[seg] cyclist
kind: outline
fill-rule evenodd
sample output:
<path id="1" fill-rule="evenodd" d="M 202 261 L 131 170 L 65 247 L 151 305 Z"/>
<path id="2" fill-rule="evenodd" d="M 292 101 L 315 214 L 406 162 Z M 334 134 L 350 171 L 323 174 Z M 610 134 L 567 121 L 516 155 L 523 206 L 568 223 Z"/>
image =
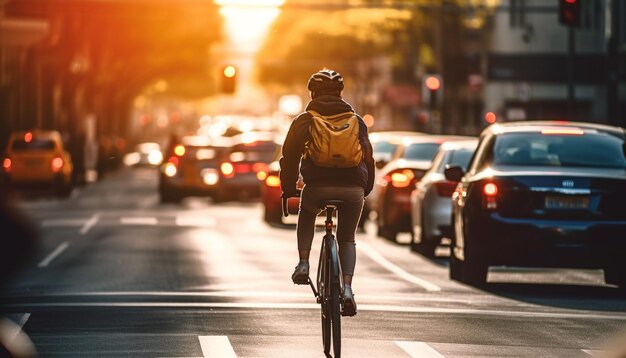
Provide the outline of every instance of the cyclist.
<path id="1" fill-rule="evenodd" d="M 280 171 L 281 187 L 284 197 L 297 196 L 296 184 L 300 173 L 305 184 L 301 192 L 300 207 L 297 228 L 299 261 L 292 276 L 293 282 L 297 284 L 307 284 L 309 275 L 309 258 L 314 234 L 316 217 L 320 211 L 318 204 L 320 200 L 341 200 L 346 203 L 338 212 L 337 236 L 344 286 L 344 315 L 353 316 L 356 312 L 356 304 L 351 286 L 356 260 L 355 235 L 365 198 L 372 191 L 374 179 L 374 160 L 372 156 L 372 147 L 369 140 L 367 127 L 361 117 L 357 115 L 359 126 L 359 140 L 363 153 L 363 159 L 356 167 L 344 168 L 317 167 L 309 158 L 303 156 L 306 143 L 311 140 L 310 127 L 313 116 L 307 111 L 314 111 L 324 116 L 329 116 L 347 112 L 354 112 L 352 106 L 342 99 L 341 95 L 344 85 L 342 76 L 333 70 L 325 69 L 311 75 L 307 87 L 310 92 L 311 100 L 306 107 L 306 111 L 298 115 L 292 122 L 284 142 L 280 162 Z"/>

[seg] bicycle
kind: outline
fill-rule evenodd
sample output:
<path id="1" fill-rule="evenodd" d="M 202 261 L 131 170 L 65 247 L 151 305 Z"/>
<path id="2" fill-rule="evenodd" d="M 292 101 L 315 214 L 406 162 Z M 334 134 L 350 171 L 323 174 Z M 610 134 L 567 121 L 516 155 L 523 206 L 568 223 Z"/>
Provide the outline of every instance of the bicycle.
<path id="1" fill-rule="evenodd" d="M 341 354 L 341 319 L 343 304 L 343 277 L 339 258 L 337 241 L 332 231 L 334 223 L 332 219 L 334 212 L 340 208 L 344 201 L 337 200 L 322 200 L 319 204 L 320 209 L 326 210 L 325 233 L 322 242 L 317 272 L 317 289 L 309 277 L 307 282 L 321 307 L 322 336 L 325 356 L 330 357 L 331 341 L 335 358 L 340 358 Z M 283 216 L 288 217 L 287 197 L 283 197 L 282 202 Z"/>

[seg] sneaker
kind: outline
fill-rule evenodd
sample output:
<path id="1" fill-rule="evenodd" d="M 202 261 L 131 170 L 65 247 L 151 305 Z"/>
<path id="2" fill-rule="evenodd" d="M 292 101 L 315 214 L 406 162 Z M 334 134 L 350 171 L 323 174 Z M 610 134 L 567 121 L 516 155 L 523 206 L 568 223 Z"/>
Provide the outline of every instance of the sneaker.
<path id="1" fill-rule="evenodd" d="M 344 291 L 344 301 L 343 310 L 341 313 L 342 316 L 352 316 L 356 315 L 357 311 L 357 305 L 355 301 L 353 292 L 352 291 L 351 286 L 345 286 Z"/>
<path id="2" fill-rule="evenodd" d="M 294 284 L 303 285 L 304 285 L 308 284 L 309 280 L 309 264 L 306 262 L 299 262 L 297 266 L 296 266 L 293 274 L 292 275 L 292 280 Z"/>

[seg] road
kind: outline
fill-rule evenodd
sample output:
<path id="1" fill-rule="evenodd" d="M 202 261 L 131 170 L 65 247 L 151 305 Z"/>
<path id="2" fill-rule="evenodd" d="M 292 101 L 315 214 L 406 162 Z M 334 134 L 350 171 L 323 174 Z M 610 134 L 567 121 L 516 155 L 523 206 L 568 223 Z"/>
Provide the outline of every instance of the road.
<path id="1" fill-rule="evenodd" d="M 203 198 L 188 198 L 180 204 L 159 204 L 157 192 L 157 176 L 154 169 L 125 169 L 87 187 L 76 190 L 68 200 L 34 198 L 20 199 L 17 205 L 40 231 L 40 244 L 34 259 L 0 296 L 0 311 L 28 333 L 41 357 L 322 357 L 319 311 L 309 287 L 292 285 L 290 276 L 297 261 L 295 227 L 272 227 L 263 222 L 260 202 L 214 204 Z M 373 226 L 357 236 L 358 260 L 353 285 L 359 311 L 355 317 L 342 319 L 344 357 L 596 357 L 606 349 L 606 343 L 626 329 L 626 298 L 603 283 L 602 271 L 558 270 L 491 270 L 487 288 L 479 289 L 448 280 L 446 254 L 432 261 L 410 252 L 407 246 L 376 237 Z M 317 258 L 319 239 L 314 244 L 312 258 Z"/>

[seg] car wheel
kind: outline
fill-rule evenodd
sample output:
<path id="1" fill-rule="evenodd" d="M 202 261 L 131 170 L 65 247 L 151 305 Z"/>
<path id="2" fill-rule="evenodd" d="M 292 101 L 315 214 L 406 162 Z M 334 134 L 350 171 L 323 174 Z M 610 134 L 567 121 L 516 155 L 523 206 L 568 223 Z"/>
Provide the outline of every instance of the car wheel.
<path id="1" fill-rule="evenodd" d="M 161 203 L 177 203 L 181 201 L 182 199 L 181 197 L 171 193 L 165 191 L 161 191 L 160 194 L 160 199 Z"/>
<path id="2" fill-rule="evenodd" d="M 471 285 L 476 286 L 482 286 L 486 283 L 489 266 L 478 256 L 465 248 L 464 251 L 464 260 L 458 259 L 454 253 L 456 243 L 454 239 L 453 241 L 450 259 L 449 275 L 451 279 Z"/>
<path id="3" fill-rule="evenodd" d="M 426 230 L 424 230 L 424 216 L 423 211 L 420 215 L 421 220 L 420 224 L 421 226 L 420 235 L 420 242 L 418 243 L 416 242 L 414 243 L 416 251 L 423 255 L 423 256 L 431 258 L 435 256 L 435 250 L 439 243 L 436 239 L 430 237 L 425 234 Z"/>
<path id="4" fill-rule="evenodd" d="M 275 211 L 269 210 L 265 206 L 264 211 L 264 221 L 270 224 L 282 224 L 282 211 L 274 210 Z"/>
<path id="5" fill-rule="evenodd" d="M 378 218 L 377 220 L 378 224 L 378 230 L 377 235 L 382 237 L 391 241 L 397 242 L 397 235 L 399 231 L 397 227 L 393 225 L 391 225 L 387 219 L 387 212 L 389 211 L 382 207 L 383 210 L 379 210 L 377 214 Z"/>

